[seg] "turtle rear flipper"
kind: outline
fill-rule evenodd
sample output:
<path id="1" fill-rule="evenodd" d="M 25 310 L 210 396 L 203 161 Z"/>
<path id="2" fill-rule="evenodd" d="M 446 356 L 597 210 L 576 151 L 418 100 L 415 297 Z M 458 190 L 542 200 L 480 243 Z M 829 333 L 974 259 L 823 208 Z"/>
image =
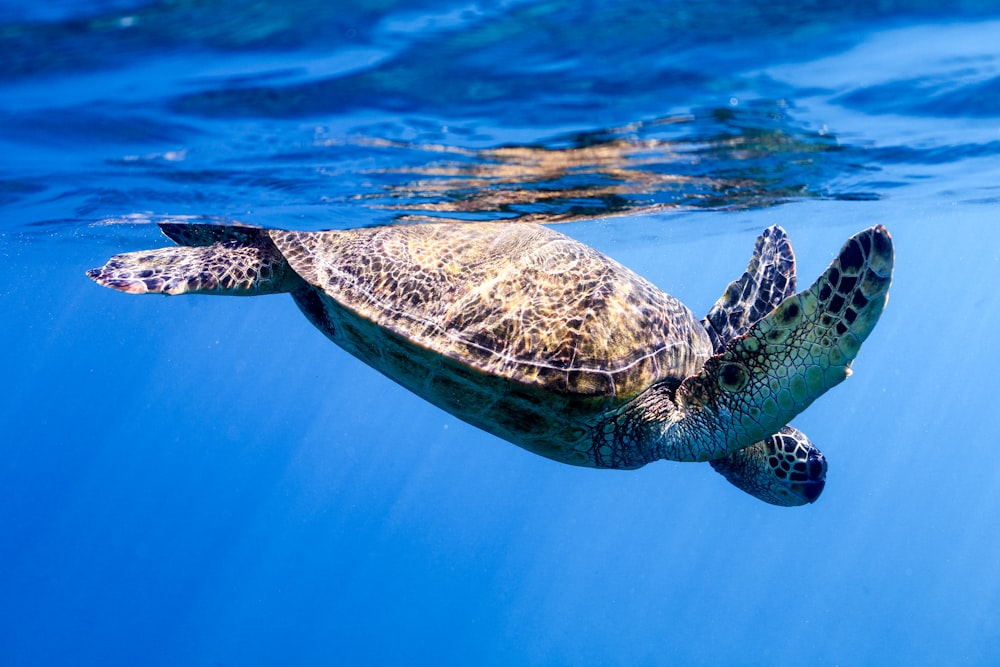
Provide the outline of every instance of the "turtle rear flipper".
<path id="1" fill-rule="evenodd" d="M 200 223 L 163 221 L 157 224 L 163 234 L 180 246 L 208 246 L 218 243 L 231 243 L 241 245 L 249 245 L 270 244 L 270 235 L 267 229 L 241 223 L 220 224 L 214 223 Z"/>
<path id="2" fill-rule="evenodd" d="M 808 290 L 789 297 L 745 334 L 730 341 L 721 353 L 708 360 L 700 373 L 686 379 L 676 391 L 676 401 L 687 416 L 675 425 L 692 459 L 703 460 L 723 457 L 775 433 L 822 394 L 849 376 L 851 363 L 878 321 L 887 299 L 893 268 L 893 244 L 885 227 L 875 226 L 850 238 L 830 266 Z"/>
<path id="3" fill-rule="evenodd" d="M 127 293 L 138 294 L 155 293 L 171 295 L 191 293 L 236 296 L 252 296 L 288 292 L 301 285 L 301 280 L 291 269 L 265 230 L 250 227 L 236 228 L 214 225 L 192 225 L 186 234 L 176 236 L 172 225 L 161 225 L 165 234 L 184 245 L 115 255 L 102 267 L 89 270 L 86 274 L 100 285 Z"/>

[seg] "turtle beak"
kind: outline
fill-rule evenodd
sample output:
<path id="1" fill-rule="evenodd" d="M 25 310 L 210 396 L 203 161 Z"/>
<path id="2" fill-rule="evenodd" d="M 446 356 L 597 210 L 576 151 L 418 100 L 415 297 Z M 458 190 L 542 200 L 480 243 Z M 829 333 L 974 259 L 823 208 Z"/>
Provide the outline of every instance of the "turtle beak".
<path id="1" fill-rule="evenodd" d="M 809 504 L 814 503 L 820 496 L 825 486 L 825 480 L 827 469 L 827 463 L 824 455 L 816 449 L 808 454 L 806 480 L 791 484 L 792 490 Z"/>
<path id="2" fill-rule="evenodd" d="M 821 494 L 825 486 L 825 481 L 821 479 L 820 481 L 808 482 L 801 485 L 799 489 L 797 489 L 798 493 L 807 500 L 807 502 L 811 504 L 817 500 Z"/>

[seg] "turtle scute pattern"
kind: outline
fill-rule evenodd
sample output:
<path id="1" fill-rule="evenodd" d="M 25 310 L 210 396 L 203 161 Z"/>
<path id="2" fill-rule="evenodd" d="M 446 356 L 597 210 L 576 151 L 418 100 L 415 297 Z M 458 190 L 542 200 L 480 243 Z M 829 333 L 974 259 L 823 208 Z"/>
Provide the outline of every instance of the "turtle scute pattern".
<path id="1" fill-rule="evenodd" d="M 686 307 L 626 268 L 586 246 L 543 227 L 480 223 L 463 229 L 450 225 L 421 225 L 312 234 L 278 231 L 270 233 L 277 247 L 296 273 L 346 308 L 422 348 L 482 372 L 557 395 L 589 397 L 610 405 L 629 399 L 654 382 L 669 377 L 682 378 L 696 371 L 711 352 L 711 345 L 700 323 Z"/>

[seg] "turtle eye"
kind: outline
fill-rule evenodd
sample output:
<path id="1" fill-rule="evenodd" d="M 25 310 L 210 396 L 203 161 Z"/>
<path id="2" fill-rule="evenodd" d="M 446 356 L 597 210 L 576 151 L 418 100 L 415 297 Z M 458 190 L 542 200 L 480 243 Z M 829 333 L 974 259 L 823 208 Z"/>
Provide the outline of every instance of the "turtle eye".
<path id="1" fill-rule="evenodd" d="M 741 365 L 732 361 L 721 366 L 718 375 L 718 381 L 721 388 L 730 392 L 736 392 L 742 390 L 747 384 L 749 377 L 747 370 Z"/>

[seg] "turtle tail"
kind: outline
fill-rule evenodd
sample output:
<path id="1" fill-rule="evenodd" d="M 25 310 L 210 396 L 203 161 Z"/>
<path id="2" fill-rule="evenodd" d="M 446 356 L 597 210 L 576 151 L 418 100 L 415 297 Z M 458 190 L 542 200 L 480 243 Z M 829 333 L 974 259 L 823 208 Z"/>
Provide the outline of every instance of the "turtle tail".
<path id="1" fill-rule="evenodd" d="M 168 237 L 178 242 L 181 246 L 118 254 L 109 259 L 103 267 L 88 270 L 87 275 L 101 286 L 132 294 L 211 294 L 235 296 L 250 296 L 279 293 L 291 291 L 301 280 L 291 269 L 264 229 L 215 225 L 164 223 L 161 228 Z"/>

